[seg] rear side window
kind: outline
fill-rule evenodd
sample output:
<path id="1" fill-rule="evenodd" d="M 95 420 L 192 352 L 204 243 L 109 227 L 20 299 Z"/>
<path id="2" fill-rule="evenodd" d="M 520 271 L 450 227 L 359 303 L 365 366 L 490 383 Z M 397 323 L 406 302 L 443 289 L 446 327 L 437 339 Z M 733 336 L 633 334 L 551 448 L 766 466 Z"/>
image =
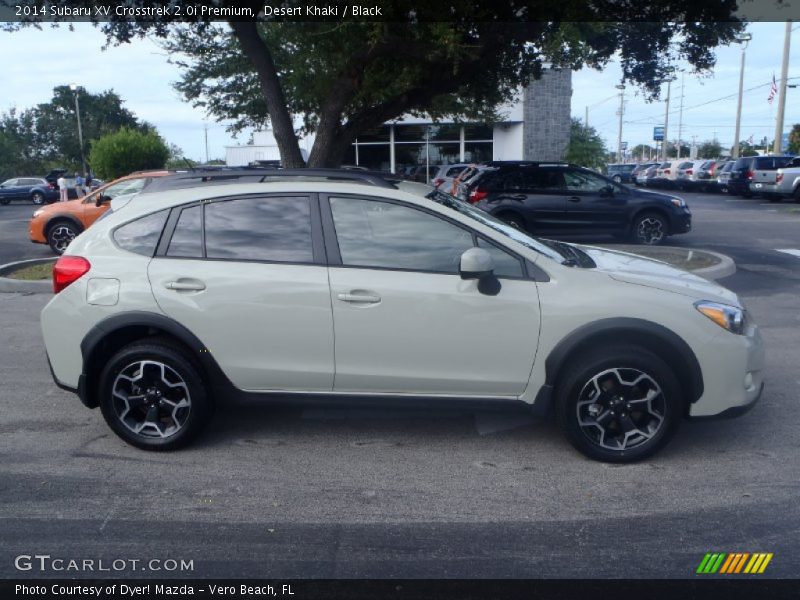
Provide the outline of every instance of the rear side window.
<path id="1" fill-rule="evenodd" d="M 168 211 L 164 210 L 137 219 L 119 227 L 113 232 L 113 237 L 118 246 L 128 251 L 147 256 L 153 256 L 166 220 Z"/>
<path id="2" fill-rule="evenodd" d="M 166 254 L 173 257 L 203 258 L 202 235 L 202 205 L 197 205 L 191 207 L 185 208 L 181 211 L 180 216 L 172 235 Z"/>
<path id="3" fill-rule="evenodd" d="M 252 260 L 276 262 L 313 262 L 311 214 L 309 197 L 265 197 L 261 198 L 244 198 L 210 203 L 205 206 L 205 234 L 206 256 L 210 258 L 236 260 Z"/>

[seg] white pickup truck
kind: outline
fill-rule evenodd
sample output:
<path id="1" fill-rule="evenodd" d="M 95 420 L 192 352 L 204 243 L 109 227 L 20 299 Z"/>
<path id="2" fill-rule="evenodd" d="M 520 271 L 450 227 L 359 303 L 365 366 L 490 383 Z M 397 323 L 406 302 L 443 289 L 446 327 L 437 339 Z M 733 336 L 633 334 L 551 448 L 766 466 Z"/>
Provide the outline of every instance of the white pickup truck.
<path id="1" fill-rule="evenodd" d="M 772 159 L 775 163 L 755 170 L 749 187 L 751 192 L 755 194 L 762 194 L 772 201 L 778 201 L 782 198 L 791 197 L 800 203 L 800 157 L 759 157 L 763 160 Z"/>

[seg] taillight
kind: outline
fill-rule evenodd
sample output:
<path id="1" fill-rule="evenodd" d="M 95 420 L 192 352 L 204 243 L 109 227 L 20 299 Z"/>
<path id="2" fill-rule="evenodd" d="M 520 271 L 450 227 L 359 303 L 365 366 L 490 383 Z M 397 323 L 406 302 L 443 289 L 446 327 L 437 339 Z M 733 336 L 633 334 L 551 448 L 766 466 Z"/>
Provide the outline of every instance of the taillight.
<path id="1" fill-rule="evenodd" d="M 89 261 L 84 258 L 77 256 L 61 256 L 56 262 L 53 268 L 53 285 L 54 293 L 58 293 L 87 273 L 91 267 Z"/>
<path id="2" fill-rule="evenodd" d="M 670 174 L 671 170 L 669 169 L 665 169 L 663 172 L 663 174 L 668 175 Z"/>
<path id="3" fill-rule="evenodd" d="M 746 177 L 747 179 L 751 179 L 754 177 L 754 173 L 752 170 L 748 170 L 746 173 Z"/>
<path id="4" fill-rule="evenodd" d="M 440 178 L 436 178 L 433 182 L 434 187 L 438 188 L 443 182 L 444 184 L 444 179 Z"/>
<path id="5" fill-rule="evenodd" d="M 692 175 L 693 173 L 693 169 L 688 169 L 684 172 L 688 175 Z"/>
<path id="6" fill-rule="evenodd" d="M 475 204 L 479 202 L 488 196 L 488 192 L 480 188 L 476 188 L 476 189 L 472 191 L 469 195 L 469 201 L 471 204 Z"/>
<path id="7" fill-rule="evenodd" d="M 776 176 L 776 183 L 781 183 L 783 180 L 784 174 L 782 173 L 777 173 Z"/>

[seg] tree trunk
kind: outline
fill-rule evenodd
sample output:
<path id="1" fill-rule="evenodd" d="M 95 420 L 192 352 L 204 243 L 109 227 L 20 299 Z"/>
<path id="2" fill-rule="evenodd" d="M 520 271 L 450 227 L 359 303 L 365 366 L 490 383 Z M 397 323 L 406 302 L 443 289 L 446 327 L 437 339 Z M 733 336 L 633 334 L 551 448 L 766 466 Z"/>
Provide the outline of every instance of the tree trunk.
<path id="1" fill-rule="evenodd" d="M 245 54 L 254 66 L 258 75 L 275 137 L 281 158 L 282 165 L 286 168 L 301 168 L 306 166 L 301 153 L 292 118 L 289 112 L 279 77 L 270 52 L 264 41 L 260 36 L 255 22 L 248 22 L 228 21 L 234 34 L 239 41 Z"/>

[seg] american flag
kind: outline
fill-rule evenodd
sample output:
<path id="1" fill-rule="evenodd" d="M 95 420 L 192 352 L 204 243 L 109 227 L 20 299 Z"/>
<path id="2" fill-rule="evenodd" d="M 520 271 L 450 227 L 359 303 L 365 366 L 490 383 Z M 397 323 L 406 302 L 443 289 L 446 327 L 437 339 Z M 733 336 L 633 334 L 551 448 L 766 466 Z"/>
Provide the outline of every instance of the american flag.
<path id="1" fill-rule="evenodd" d="M 771 105 L 778 91 L 777 82 L 773 73 L 773 79 L 771 85 L 769 94 L 767 99 L 769 104 Z"/>

